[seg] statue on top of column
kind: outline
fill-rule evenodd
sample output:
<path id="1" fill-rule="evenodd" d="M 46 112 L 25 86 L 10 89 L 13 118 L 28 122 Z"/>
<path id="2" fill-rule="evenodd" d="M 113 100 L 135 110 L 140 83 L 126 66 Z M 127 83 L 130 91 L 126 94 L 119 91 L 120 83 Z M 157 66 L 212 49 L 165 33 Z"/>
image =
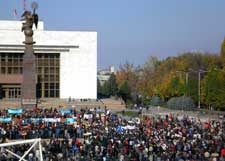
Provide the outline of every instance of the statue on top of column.
<path id="1" fill-rule="evenodd" d="M 25 31 L 25 33 L 27 36 L 31 36 L 34 34 L 31 32 L 27 32 L 26 30 L 30 31 L 28 30 L 32 31 L 33 25 L 34 23 L 36 28 L 38 27 L 38 14 L 35 13 L 36 10 L 38 6 L 36 2 L 34 2 L 32 3 L 33 13 L 30 11 L 26 11 L 28 10 L 24 11 L 24 12 L 21 17 L 24 18 L 21 20 L 26 22 L 23 22 L 22 28 L 22 32 Z"/>

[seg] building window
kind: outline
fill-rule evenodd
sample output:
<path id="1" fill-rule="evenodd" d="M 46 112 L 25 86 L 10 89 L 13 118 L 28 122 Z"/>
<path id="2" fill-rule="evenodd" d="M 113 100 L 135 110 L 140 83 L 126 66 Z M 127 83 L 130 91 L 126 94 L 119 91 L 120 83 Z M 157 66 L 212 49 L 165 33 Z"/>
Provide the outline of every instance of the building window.
<path id="1" fill-rule="evenodd" d="M 60 82 L 59 78 L 60 72 L 60 54 L 58 53 L 37 53 L 36 56 L 36 68 L 38 80 L 37 85 L 37 96 L 40 97 L 51 97 L 55 98 L 59 97 L 59 86 Z M 0 74 L 22 74 L 23 70 L 23 53 L 0 53 Z"/>
<path id="2" fill-rule="evenodd" d="M 0 53 L 0 68 L 1 66 L 0 74 L 22 74 L 22 69 L 21 71 L 22 65 L 22 59 L 23 53 Z"/>
<path id="3" fill-rule="evenodd" d="M 43 53 L 38 53 L 37 55 L 36 53 L 37 70 L 38 78 L 43 78 L 38 80 L 41 80 L 38 82 L 41 89 L 39 91 L 40 93 L 44 93 L 44 96 L 40 94 L 41 97 L 47 97 L 55 98 L 59 97 L 59 73 L 60 75 L 59 68 L 60 68 L 59 66 L 60 54 L 54 53 L 47 54 Z M 41 85 L 42 84 L 44 85 Z M 42 92 L 43 91 L 45 92 Z"/>

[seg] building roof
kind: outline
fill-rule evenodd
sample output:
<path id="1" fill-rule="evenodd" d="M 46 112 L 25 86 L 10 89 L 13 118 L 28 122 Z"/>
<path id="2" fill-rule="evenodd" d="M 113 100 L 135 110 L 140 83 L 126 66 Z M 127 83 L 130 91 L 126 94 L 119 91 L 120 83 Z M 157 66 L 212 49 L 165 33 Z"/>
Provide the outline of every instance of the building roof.
<path id="1" fill-rule="evenodd" d="M 22 22 L 23 21 L 19 21 L 5 20 L 0 20 L 0 30 L 20 30 L 21 32 Z M 38 28 L 36 29 L 33 25 L 33 29 L 35 30 L 42 31 L 44 30 L 44 23 L 43 21 L 39 21 L 38 24 Z"/>

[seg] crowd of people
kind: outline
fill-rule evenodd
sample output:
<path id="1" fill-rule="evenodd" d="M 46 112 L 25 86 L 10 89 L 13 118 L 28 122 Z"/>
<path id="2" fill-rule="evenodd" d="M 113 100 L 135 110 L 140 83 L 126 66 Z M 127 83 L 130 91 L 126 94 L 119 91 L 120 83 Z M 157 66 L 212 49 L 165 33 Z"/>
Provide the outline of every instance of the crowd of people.
<path id="1" fill-rule="evenodd" d="M 13 119 L 9 122 L 0 122 L 0 138 L 1 144 L 13 140 L 42 138 L 42 149 L 44 161 L 74 161 L 78 160 L 85 161 L 171 161 L 225 161 L 225 124 L 224 120 L 209 120 L 204 122 L 197 118 L 193 118 L 185 115 L 181 117 L 170 114 L 163 116 L 147 116 L 131 120 L 119 115 L 112 113 L 108 109 L 100 110 L 99 108 L 91 109 L 71 110 L 71 112 L 66 114 L 57 109 L 44 109 L 33 111 L 25 111 L 18 115 L 9 115 L 6 110 L 0 111 L 0 118 L 9 117 Z M 20 156 L 29 148 L 28 144 L 11 146 L 9 149 Z M 2 148 L 0 152 L 0 161 L 11 161 L 18 160 Z M 36 161 L 40 160 L 40 155 L 38 152 L 38 147 L 34 147 L 26 159 L 29 161 Z M 69 118 L 75 121 L 65 121 Z"/>

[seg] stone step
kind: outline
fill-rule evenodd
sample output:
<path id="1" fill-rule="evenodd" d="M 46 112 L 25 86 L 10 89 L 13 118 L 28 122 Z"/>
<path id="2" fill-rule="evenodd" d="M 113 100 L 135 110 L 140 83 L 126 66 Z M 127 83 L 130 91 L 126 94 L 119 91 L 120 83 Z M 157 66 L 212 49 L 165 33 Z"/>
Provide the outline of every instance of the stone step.
<path id="1" fill-rule="evenodd" d="M 117 101 L 95 102 L 94 101 L 90 102 L 76 102 L 68 103 L 68 101 L 58 100 L 54 101 L 42 101 L 42 102 L 38 104 L 38 108 L 58 108 L 59 106 L 67 108 L 68 107 L 72 105 L 72 106 L 80 108 L 95 108 L 99 107 L 104 108 L 105 106 L 110 109 L 124 109 L 125 107 L 125 105 L 118 101 Z M 20 101 L 12 100 L 13 101 L 7 100 L 4 100 L 0 101 L 0 109 L 13 108 L 21 108 L 21 103 Z"/>
<path id="2" fill-rule="evenodd" d="M 19 101 L 0 101 L 0 109 L 15 108 L 21 108 L 21 102 Z"/>

